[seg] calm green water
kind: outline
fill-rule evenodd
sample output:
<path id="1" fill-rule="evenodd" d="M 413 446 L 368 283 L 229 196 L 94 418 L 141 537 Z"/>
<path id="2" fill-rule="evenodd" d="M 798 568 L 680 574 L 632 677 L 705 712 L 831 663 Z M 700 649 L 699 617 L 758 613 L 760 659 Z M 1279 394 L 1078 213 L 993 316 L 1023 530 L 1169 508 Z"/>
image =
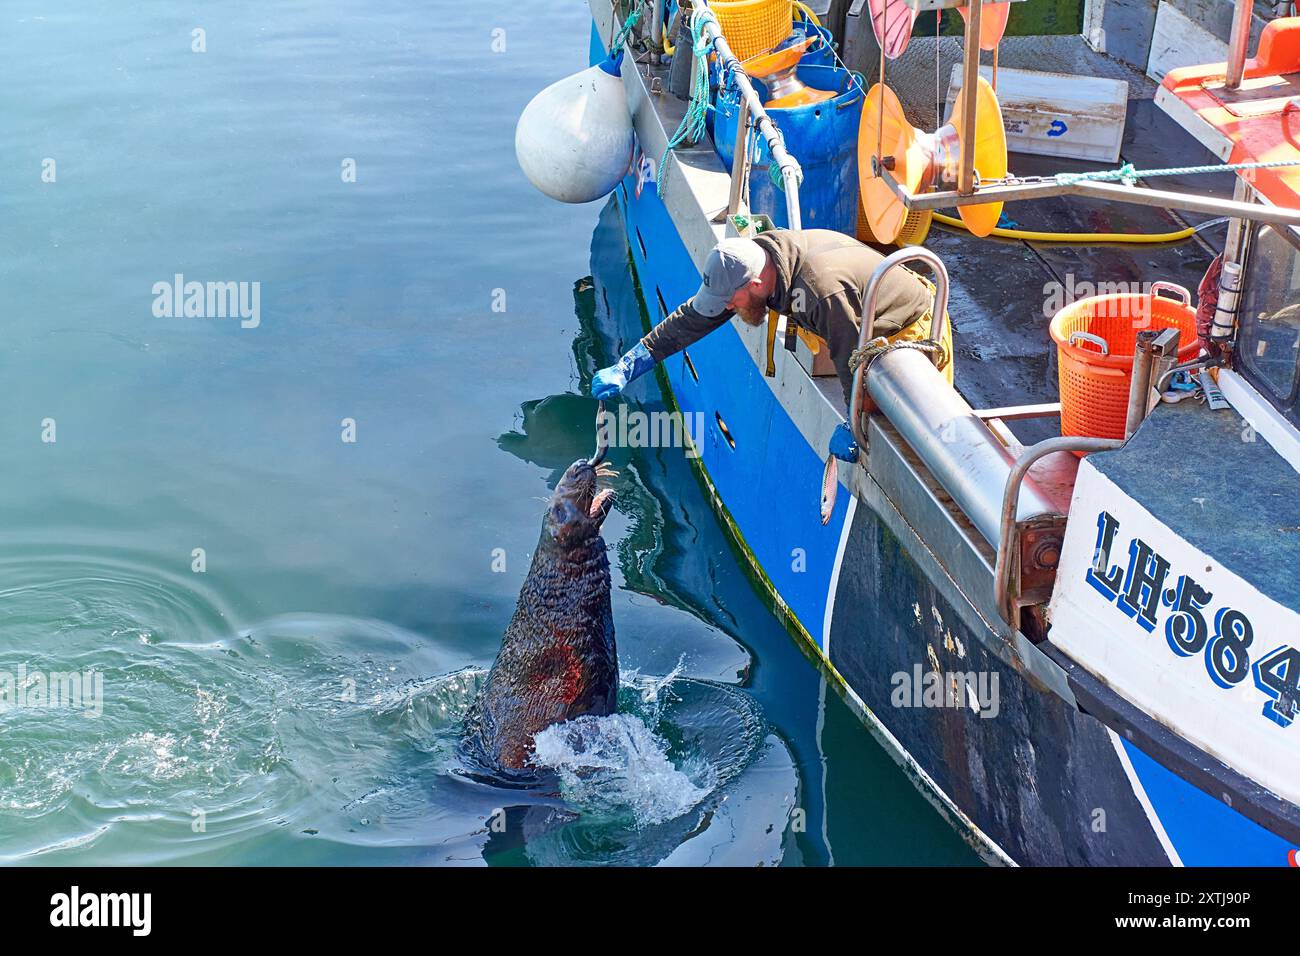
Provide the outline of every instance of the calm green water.
<path id="1" fill-rule="evenodd" d="M 616 233 L 596 232 L 600 206 L 560 207 L 531 190 L 513 163 L 513 120 L 536 89 L 586 64 L 588 20 L 580 2 L 287 2 L 51 4 L 10 0 L 1 11 L 0 280 L 6 306 L 1 349 L 0 672 L 95 671 L 103 676 L 102 714 L 29 706 L 0 712 L 0 861 L 64 863 L 440 863 L 653 862 L 675 852 L 699 808 L 730 792 L 735 836 L 707 838 L 738 863 L 972 863 L 973 857 L 888 760 L 798 650 L 745 577 L 679 452 L 620 457 L 618 513 L 608 523 L 622 666 L 627 727 L 673 745 L 584 792 L 579 780 L 557 797 L 506 794 L 455 774 L 459 717 L 496 650 L 538 534 L 541 502 L 559 470 L 591 447 L 594 404 L 578 392 L 592 297 L 573 291 L 596 257 L 623 255 Z M 257 322 L 155 315 L 154 285 L 184 280 L 260 283 Z M 766 824 L 795 805 L 807 827 L 772 843 Z M 735 730 L 727 740 L 680 741 L 703 726 Z M 506 836 L 491 834 L 484 821 L 503 808 L 513 824 Z M 657 681 L 672 671 L 720 684 Z M 506 52 L 492 52 L 492 29 L 505 29 Z"/>

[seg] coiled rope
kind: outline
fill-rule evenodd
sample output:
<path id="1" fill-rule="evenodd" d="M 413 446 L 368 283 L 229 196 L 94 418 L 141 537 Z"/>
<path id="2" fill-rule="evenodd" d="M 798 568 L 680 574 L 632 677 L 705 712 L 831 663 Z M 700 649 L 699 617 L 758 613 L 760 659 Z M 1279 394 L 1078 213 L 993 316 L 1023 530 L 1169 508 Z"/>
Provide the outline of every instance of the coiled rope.
<path id="1" fill-rule="evenodd" d="M 881 356 L 895 350 L 909 349 L 940 356 L 939 368 L 947 364 L 946 349 L 939 343 L 929 340 L 915 340 L 892 342 L 886 337 L 880 336 L 852 352 L 849 358 L 848 365 L 851 372 L 856 372 L 861 365 L 864 375 L 872 363 Z"/>
<path id="2" fill-rule="evenodd" d="M 710 9 L 702 8 L 692 12 L 689 26 L 693 51 L 691 96 L 683 120 L 667 144 L 659 165 L 657 177 L 657 192 L 660 199 L 664 198 L 667 163 L 674 149 L 686 142 L 695 143 L 703 139 L 707 132 L 706 121 L 709 105 L 709 84 L 707 54 L 711 42 L 704 33 L 704 24 L 711 19 L 716 25 L 718 21 Z"/>

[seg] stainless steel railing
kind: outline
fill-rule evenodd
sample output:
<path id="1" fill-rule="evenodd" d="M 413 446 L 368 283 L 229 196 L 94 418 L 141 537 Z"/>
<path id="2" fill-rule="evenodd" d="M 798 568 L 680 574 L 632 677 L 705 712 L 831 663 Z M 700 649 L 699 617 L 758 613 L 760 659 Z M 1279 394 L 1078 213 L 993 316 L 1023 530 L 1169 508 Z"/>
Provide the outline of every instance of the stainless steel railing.
<path id="1" fill-rule="evenodd" d="M 802 229 L 799 199 L 799 189 L 802 172 L 800 165 L 786 147 L 778 129 L 766 112 L 743 66 L 731 49 L 709 7 L 708 0 L 692 0 L 698 17 L 708 10 L 702 26 L 721 62 L 724 77 L 730 74 L 741 94 L 748 114 L 764 139 L 774 162 L 778 163 L 783 183 L 789 229 Z M 738 175 L 748 175 L 748 137 L 744 136 L 746 156 L 739 153 L 733 159 L 733 179 Z"/>
<path id="2" fill-rule="evenodd" d="M 919 246 L 900 249 L 886 257 L 877 265 L 869 280 L 861 318 L 858 348 L 862 348 L 874 339 L 875 306 L 882 280 L 889 271 L 907 262 L 922 261 L 929 265 L 935 277 L 935 293 L 931 316 L 931 340 L 942 348 L 948 324 L 947 306 L 949 297 L 949 278 L 946 268 L 938 255 L 928 249 Z M 849 408 L 851 428 L 860 447 L 865 449 L 867 442 L 861 423 L 866 390 L 864 385 L 867 367 L 864 363 L 855 371 Z M 936 353 L 933 360 L 937 368 L 941 357 Z"/>

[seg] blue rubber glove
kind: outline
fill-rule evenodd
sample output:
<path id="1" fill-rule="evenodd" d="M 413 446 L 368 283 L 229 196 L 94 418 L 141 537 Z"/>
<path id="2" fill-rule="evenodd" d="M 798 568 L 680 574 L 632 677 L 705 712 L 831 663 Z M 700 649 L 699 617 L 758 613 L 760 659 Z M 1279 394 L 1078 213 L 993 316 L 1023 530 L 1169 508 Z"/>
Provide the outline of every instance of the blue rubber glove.
<path id="1" fill-rule="evenodd" d="M 621 357 L 617 364 L 600 370 L 593 376 L 591 389 L 593 397 L 603 400 L 616 396 L 631 382 L 652 369 L 656 364 L 644 344 L 639 341 L 636 345 Z"/>
<path id="2" fill-rule="evenodd" d="M 839 459 L 848 462 L 856 462 L 859 456 L 859 448 L 850 428 L 847 423 L 841 423 L 833 432 L 829 442 L 829 448 L 830 454 Z"/>

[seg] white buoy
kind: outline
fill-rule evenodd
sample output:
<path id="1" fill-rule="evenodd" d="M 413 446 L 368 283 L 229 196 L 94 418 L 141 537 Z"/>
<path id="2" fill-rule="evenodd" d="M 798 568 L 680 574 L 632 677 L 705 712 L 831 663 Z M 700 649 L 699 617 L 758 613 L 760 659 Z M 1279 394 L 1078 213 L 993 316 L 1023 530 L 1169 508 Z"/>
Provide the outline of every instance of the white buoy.
<path id="1" fill-rule="evenodd" d="M 524 109 L 517 124 L 515 141 L 518 164 L 532 184 L 547 196 L 566 203 L 586 203 L 607 196 L 630 169 L 636 139 L 620 71 L 622 51 L 602 63 L 562 79 L 539 92 Z"/>

